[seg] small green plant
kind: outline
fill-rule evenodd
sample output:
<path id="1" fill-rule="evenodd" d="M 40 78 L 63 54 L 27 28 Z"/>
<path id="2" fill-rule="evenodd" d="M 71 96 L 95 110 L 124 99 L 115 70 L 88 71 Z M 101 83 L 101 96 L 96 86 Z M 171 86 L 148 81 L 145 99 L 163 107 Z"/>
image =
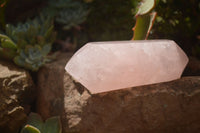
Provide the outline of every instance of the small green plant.
<path id="1" fill-rule="evenodd" d="M 0 57 L 7 59 L 13 59 L 17 53 L 17 46 L 8 36 L 1 34 L 0 35 Z"/>
<path id="2" fill-rule="evenodd" d="M 44 9 L 43 14 L 49 15 L 55 19 L 55 22 L 63 26 L 63 30 L 68 30 L 73 27 L 75 27 L 82 23 L 86 20 L 87 17 L 89 12 L 86 4 L 80 1 L 76 0 L 77 1 L 71 0 L 49 0 L 48 5 L 48 7 Z"/>
<path id="3" fill-rule="evenodd" d="M 7 35 L 0 34 L 0 57 L 13 60 L 16 64 L 27 69 L 34 71 L 36 71 L 43 65 L 47 62 L 50 61 L 48 55 L 51 49 L 52 43 L 54 42 L 55 38 L 55 33 L 53 30 L 53 23 L 51 18 L 43 17 L 45 16 L 41 16 L 38 18 L 33 19 L 35 20 L 29 20 L 25 23 L 20 23 L 16 26 L 15 26 L 8 24 L 6 25 L 5 34 Z"/>
<path id="4" fill-rule="evenodd" d="M 137 12 L 135 16 L 136 16 L 136 23 L 134 28 L 133 29 L 134 33 L 133 40 L 142 40 L 147 39 L 147 38 L 152 27 L 156 16 L 156 12 L 151 12 L 155 6 L 156 0 L 142 0 L 139 5 L 138 8 Z"/>
<path id="5" fill-rule="evenodd" d="M 33 126 L 29 125 L 24 125 L 26 126 L 22 129 L 21 133 L 41 133 L 38 129 Z"/>
<path id="6" fill-rule="evenodd" d="M 23 128 L 21 131 L 21 133 L 61 133 L 62 129 L 60 119 L 59 117 L 55 116 L 48 119 L 44 122 L 43 121 L 39 114 L 34 113 L 30 113 L 27 123 Z"/>

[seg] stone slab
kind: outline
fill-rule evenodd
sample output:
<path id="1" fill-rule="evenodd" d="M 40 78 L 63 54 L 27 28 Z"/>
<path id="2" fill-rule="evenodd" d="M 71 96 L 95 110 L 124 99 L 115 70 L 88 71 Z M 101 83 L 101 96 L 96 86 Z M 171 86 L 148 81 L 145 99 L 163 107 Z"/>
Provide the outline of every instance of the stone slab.
<path id="1" fill-rule="evenodd" d="M 54 116 L 61 115 L 63 111 L 63 104 L 64 94 L 63 87 L 63 83 L 64 71 L 65 73 L 64 67 L 66 64 L 66 63 L 72 55 L 72 53 L 58 53 L 56 58 L 57 59 L 52 62 L 46 64 L 41 68 L 39 70 L 37 74 L 37 94 L 36 111 L 44 118 L 42 119 L 46 119 L 52 116 Z"/>
<path id="2" fill-rule="evenodd" d="M 64 76 L 64 113 L 62 117 L 63 125 L 63 129 L 65 133 L 71 132 L 76 133 L 143 133 L 147 132 L 158 133 L 164 132 L 165 133 L 169 133 L 173 132 L 180 133 L 196 133 L 200 131 L 200 77 L 184 77 L 180 79 L 169 82 L 150 85 L 124 89 L 120 90 L 96 94 L 90 94 L 88 90 L 78 83 L 75 82 L 67 72 L 66 72 Z"/>

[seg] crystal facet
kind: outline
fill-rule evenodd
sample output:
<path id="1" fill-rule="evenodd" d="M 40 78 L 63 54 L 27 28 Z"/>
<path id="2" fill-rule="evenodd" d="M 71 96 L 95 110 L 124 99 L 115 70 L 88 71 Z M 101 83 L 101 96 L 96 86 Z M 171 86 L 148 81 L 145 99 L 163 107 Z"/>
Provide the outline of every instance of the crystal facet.
<path id="1" fill-rule="evenodd" d="M 76 52 L 67 64 L 65 68 L 68 73 L 78 82 L 79 82 L 89 90 L 92 94 L 125 88 L 156 83 L 169 81 L 179 79 L 185 67 L 188 62 L 188 58 L 182 50 L 174 41 L 168 40 L 143 40 L 141 41 L 124 41 L 96 42 L 88 43 Z"/>

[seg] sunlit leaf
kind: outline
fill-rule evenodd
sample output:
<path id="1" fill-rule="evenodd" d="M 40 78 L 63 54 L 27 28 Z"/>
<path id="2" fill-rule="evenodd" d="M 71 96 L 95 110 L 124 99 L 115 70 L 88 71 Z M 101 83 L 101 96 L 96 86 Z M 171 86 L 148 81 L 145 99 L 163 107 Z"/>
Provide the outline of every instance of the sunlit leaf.
<path id="1" fill-rule="evenodd" d="M 26 125 L 21 131 L 21 133 L 42 133 L 35 127 L 30 125 Z"/>
<path id="2" fill-rule="evenodd" d="M 154 8 L 156 1 L 157 0 L 142 0 L 142 1 L 139 6 L 138 12 L 137 12 L 136 16 L 140 15 L 144 15 L 148 13 Z"/>

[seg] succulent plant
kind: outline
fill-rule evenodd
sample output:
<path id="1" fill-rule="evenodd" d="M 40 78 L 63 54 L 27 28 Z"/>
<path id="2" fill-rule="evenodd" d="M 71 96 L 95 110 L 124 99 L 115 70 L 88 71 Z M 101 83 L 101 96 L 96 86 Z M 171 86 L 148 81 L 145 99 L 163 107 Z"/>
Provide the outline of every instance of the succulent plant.
<path id="1" fill-rule="evenodd" d="M 48 59 L 47 55 L 50 51 L 51 49 L 50 45 L 46 44 L 48 45 L 45 45 L 41 47 L 40 45 L 36 45 L 32 46 L 33 45 L 28 45 L 24 48 L 26 49 L 21 49 L 18 51 L 19 55 L 15 56 L 14 61 L 16 64 L 22 67 L 24 67 L 33 71 L 37 71 L 39 67 L 40 67 L 46 63 L 47 62 L 51 60 L 49 59 Z"/>
<path id="2" fill-rule="evenodd" d="M 63 25 L 63 29 L 66 30 L 67 30 L 80 24 L 84 22 L 86 19 L 89 12 L 89 11 L 85 3 L 83 2 L 71 0 L 49 0 L 49 5 L 45 10 L 44 8 L 43 14 L 47 14 L 53 17 L 57 23 Z"/>
<path id="3" fill-rule="evenodd" d="M 56 22 L 60 23 L 60 24 L 64 25 L 63 28 L 65 30 L 67 30 L 71 28 L 72 27 L 74 27 L 84 22 L 86 19 L 89 12 L 90 11 L 87 11 L 83 8 L 85 7 L 81 7 L 79 8 L 75 9 L 77 10 L 67 9 L 62 10 L 64 11 L 59 12 L 59 13 L 56 18 Z"/>
<path id="4" fill-rule="evenodd" d="M 134 33 L 133 40 L 140 40 L 147 39 L 147 38 L 152 27 L 156 16 L 156 12 L 151 12 L 155 6 L 156 0 L 141 0 L 143 1 L 139 4 L 137 12 L 135 16 L 136 16 L 136 23 L 134 28 L 133 29 Z"/>
<path id="5" fill-rule="evenodd" d="M 41 15 L 41 16 L 32 20 L 28 20 L 24 23 L 20 23 L 16 26 L 15 26 L 8 24 L 6 26 L 6 34 L 17 44 L 19 48 L 23 49 L 27 45 L 38 45 L 43 46 L 47 44 L 51 44 L 55 39 L 55 35 L 53 31 L 53 22 L 51 18 L 49 17 L 45 17 Z"/>
<path id="6" fill-rule="evenodd" d="M 6 58 L 14 60 L 15 63 L 20 66 L 33 71 L 36 71 L 44 64 L 49 61 L 48 54 L 50 52 L 53 41 L 54 43 L 55 37 L 55 33 L 53 30 L 53 26 L 52 19 L 49 17 L 40 16 L 39 18 L 35 18 L 34 20 L 29 20 L 25 23 L 20 23 L 16 26 L 15 26 L 8 24 L 6 26 L 6 35 L 4 35 L 0 34 L 0 57 Z"/>
<path id="7" fill-rule="evenodd" d="M 43 121 L 39 114 L 34 113 L 30 113 L 27 123 L 21 131 L 21 133 L 61 133 L 62 130 L 61 125 L 60 118 L 57 116 L 52 117 L 48 119 L 44 122 Z"/>

